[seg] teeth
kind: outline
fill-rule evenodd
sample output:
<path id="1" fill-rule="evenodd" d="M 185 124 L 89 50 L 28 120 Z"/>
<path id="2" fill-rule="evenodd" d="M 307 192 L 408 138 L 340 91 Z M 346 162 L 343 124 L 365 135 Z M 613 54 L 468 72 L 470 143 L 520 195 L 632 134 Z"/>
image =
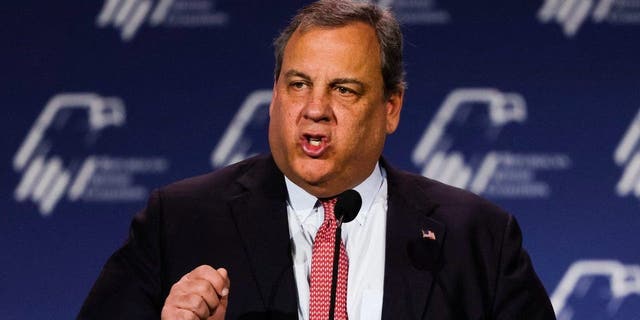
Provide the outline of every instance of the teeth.
<path id="1" fill-rule="evenodd" d="M 309 143 L 313 146 L 320 146 L 321 142 L 321 139 L 314 138 L 310 138 L 309 141 Z"/>

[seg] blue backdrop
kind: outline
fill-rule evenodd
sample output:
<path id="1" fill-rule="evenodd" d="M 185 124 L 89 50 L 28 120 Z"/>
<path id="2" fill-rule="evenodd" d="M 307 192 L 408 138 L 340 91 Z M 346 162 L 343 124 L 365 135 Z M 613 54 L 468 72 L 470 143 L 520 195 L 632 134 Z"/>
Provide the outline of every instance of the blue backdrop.
<path id="1" fill-rule="evenodd" d="M 272 39 L 305 1 L 193 0 L 105 0 L 65 2 L 24 0 L 4 3 L 0 11 L 2 48 L 0 100 L 4 114 L 0 121 L 2 155 L 0 214 L 0 298 L 3 319 L 73 319 L 105 260 L 125 240 L 131 217 L 144 206 L 149 190 L 179 179 L 203 173 L 268 149 L 266 138 L 267 109 L 273 77 Z M 404 25 L 408 85 L 400 128 L 388 141 L 384 155 L 396 166 L 463 187 L 493 200 L 518 217 L 524 232 L 524 243 L 553 301 L 559 319 L 640 319 L 640 252 L 638 244 L 640 212 L 640 0 L 558 0 L 528 1 L 382 0 L 378 3 L 391 7 Z"/>

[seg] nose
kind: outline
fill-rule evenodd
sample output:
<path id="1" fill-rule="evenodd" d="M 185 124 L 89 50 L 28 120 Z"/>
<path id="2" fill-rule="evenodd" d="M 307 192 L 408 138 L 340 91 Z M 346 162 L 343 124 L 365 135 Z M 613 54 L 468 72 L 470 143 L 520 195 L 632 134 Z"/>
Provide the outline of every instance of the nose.
<path id="1" fill-rule="evenodd" d="M 333 116 L 332 111 L 330 95 L 326 93 L 322 92 L 318 92 L 310 95 L 304 109 L 303 114 L 304 118 L 316 122 L 321 122 L 325 121 L 327 122 L 331 120 Z"/>

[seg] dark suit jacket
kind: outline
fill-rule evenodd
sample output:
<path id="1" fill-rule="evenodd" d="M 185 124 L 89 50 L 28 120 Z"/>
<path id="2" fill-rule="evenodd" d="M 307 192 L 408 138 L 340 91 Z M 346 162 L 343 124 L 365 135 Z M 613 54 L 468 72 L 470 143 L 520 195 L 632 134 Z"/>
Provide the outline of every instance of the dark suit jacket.
<path id="1" fill-rule="evenodd" d="M 171 286 L 189 271 L 202 264 L 228 268 L 231 282 L 227 319 L 295 319 L 297 315 L 297 293 L 293 273 L 286 207 L 287 193 L 282 173 L 276 167 L 270 155 L 256 157 L 206 175 L 185 180 L 155 191 L 150 198 L 148 206 L 133 219 L 128 242 L 109 259 L 85 302 L 79 315 L 80 319 L 157 319 Z M 545 290 L 534 272 L 528 256 L 521 246 L 521 233 L 514 218 L 490 203 L 470 193 L 412 174 L 396 170 L 383 161 L 388 181 L 388 211 L 383 308 L 382 319 L 555 319 Z M 421 237 L 423 231 L 433 231 L 436 240 Z"/>

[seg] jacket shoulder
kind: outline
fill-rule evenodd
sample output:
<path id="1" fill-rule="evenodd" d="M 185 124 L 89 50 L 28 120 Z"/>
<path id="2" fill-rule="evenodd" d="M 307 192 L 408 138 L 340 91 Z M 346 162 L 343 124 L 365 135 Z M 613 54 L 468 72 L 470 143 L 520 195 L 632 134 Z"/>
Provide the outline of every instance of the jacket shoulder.
<path id="1" fill-rule="evenodd" d="M 192 198 L 209 197 L 213 196 L 217 197 L 235 194 L 239 187 L 236 182 L 241 177 L 253 168 L 260 165 L 261 163 L 269 161 L 268 156 L 255 156 L 220 169 L 204 174 L 177 181 L 160 188 L 156 192 L 162 194 L 163 197 L 187 197 Z"/>
<path id="2" fill-rule="evenodd" d="M 436 217 L 445 220 L 465 221 L 476 222 L 501 221 L 505 224 L 512 216 L 497 205 L 482 197 L 469 191 L 449 185 L 414 173 L 398 170 L 393 170 L 393 175 L 389 178 L 397 180 L 396 185 L 400 185 L 399 190 L 412 189 L 403 193 L 406 194 L 413 194 L 412 199 L 407 199 L 407 201 L 428 202 L 433 203 L 435 207 L 433 214 Z"/>

